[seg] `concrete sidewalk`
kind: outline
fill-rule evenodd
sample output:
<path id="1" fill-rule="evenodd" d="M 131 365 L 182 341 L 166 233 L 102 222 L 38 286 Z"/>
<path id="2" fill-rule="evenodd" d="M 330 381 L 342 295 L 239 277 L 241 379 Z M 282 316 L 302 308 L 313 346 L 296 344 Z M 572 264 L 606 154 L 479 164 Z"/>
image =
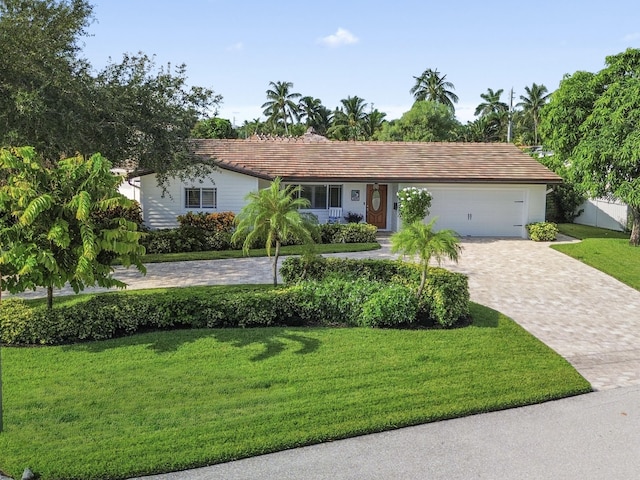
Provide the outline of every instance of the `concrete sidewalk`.
<path id="1" fill-rule="evenodd" d="M 147 477 L 146 480 L 210 480 L 214 479 L 237 480 L 312 480 L 316 479 L 347 480 L 365 479 L 370 480 L 402 480 L 427 479 L 432 480 L 505 479 L 602 480 L 640 478 L 640 385 L 607 390 L 541 404 L 428 424 L 290 450 L 203 468 Z"/>

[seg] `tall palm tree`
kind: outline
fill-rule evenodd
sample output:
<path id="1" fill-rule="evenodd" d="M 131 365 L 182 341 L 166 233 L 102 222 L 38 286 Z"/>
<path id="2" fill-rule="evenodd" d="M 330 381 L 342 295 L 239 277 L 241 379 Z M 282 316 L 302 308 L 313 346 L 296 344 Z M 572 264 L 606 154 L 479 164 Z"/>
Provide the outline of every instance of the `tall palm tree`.
<path id="1" fill-rule="evenodd" d="M 487 93 L 479 94 L 484 101 L 477 106 L 474 115 L 482 117 L 494 114 L 501 114 L 508 111 L 509 108 L 507 104 L 501 101 L 500 98 L 504 90 L 503 89 L 499 89 L 494 92 L 491 88 L 487 88 Z"/>
<path id="2" fill-rule="evenodd" d="M 322 103 L 320 99 L 309 96 L 305 96 L 299 99 L 298 106 L 298 116 L 300 121 L 304 121 L 307 127 L 312 126 L 318 114 L 319 110 L 322 106 Z"/>
<path id="3" fill-rule="evenodd" d="M 534 130 L 534 144 L 538 145 L 538 128 L 540 120 L 540 111 L 547 101 L 549 96 L 548 89 L 543 84 L 539 85 L 533 83 L 531 87 L 525 87 L 526 95 L 519 96 L 522 101 L 515 106 L 521 107 L 524 118 L 532 122 Z"/>
<path id="4" fill-rule="evenodd" d="M 336 108 L 334 115 L 334 121 L 329 133 L 336 138 L 342 140 L 360 140 L 365 138 L 365 123 L 367 114 L 365 110 L 368 104 L 361 98 L 357 96 L 349 96 L 341 101 L 342 107 Z"/>
<path id="5" fill-rule="evenodd" d="M 386 113 L 381 112 L 377 109 L 371 108 L 370 112 L 366 114 L 364 121 L 365 136 L 367 140 L 372 139 L 375 133 L 381 129 L 386 117 Z"/>
<path id="6" fill-rule="evenodd" d="M 441 76 L 437 70 L 427 69 L 418 77 L 413 77 L 416 81 L 415 85 L 410 89 L 410 93 L 412 93 L 416 101 L 426 100 L 444 104 L 453 111 L 455 111 L 454 103 L 458 103 L 458 96 L 453 91 L 455 88 L 452 82 L 446 81 L 446 75 Z"/>
<path id="7" fill-rule="evenodd" d="M 271 258 L 271 248 L 276 247 L 272 261 L 273 284 L 277 286 L 277 267 L 280 249 L 283 241 L 292 234 L 306 244 L 313 243 L 312 226 L 299 214 L 299 209 L 309 208 L 309 200 L 299 197 L 301 186 L 288 186 L 282 189 L 281 178 L 276 178 L 269 187 L 255 192 L 250 192 L 246 197 L 247 203 L 236 217 L 237 227 L 232 237 L 232 241 L 243 239 L 243 251 L 246 256 L 254 241 L 264 238 L 267 253 Z"/>
<path id="8" fill-rule="evenodd" d="M 421 279 L 417 294 L 419 298 L 424 289 L 428 275 L 429 262 L 434 257 L 439 265 L 444 258 L 457 262 L 462 248 L 454 231 L 446 229 L 435 232 L 433 227 L 437 219 L 433 218 L 427 225 L 419 220 L 404 226 L 401 230 L 390 237 L 392 254 L 400 252 L 404 255 L 417 256 L 420 262 L 421 270 Z"/>
<path id="9" fill-rule="evenodd" d="M 289 133 L 287 120 L 289 119 L 292 124 L 298 113 L 298 105 L 294 100 L 302 96 L 298 93 L 294 93 L 290 91 L 293 87 L 293 82 L 269 82 L 270 87 L 266 92 L 268 101 L 261 106 L 264 110 L 263 112 L 275 126 L 281 119 L 284 124 L 285 135 Z"/>

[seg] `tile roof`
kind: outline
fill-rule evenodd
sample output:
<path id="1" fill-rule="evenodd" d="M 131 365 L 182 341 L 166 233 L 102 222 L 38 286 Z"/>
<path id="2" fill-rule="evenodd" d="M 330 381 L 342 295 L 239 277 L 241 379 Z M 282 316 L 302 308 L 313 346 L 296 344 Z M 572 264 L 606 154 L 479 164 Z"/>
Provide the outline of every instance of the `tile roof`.
<path id="1" fill-rule="evenodd" d="M 194 141 L 196 155 L 202 158 L 214 159 L 221 168 L 243 173 L 260 178 L 271 179 L 280 176 L 284 181 L 375 182 L 484 183 L 529 183 L 541 184 L 562 183 L 561 178 L 514 145 L 502 143 L 452 143 L 319 141 L 315 140 L 260 138 L 254 138 L 245 140 L 217 139 L 203 139 Z"/>

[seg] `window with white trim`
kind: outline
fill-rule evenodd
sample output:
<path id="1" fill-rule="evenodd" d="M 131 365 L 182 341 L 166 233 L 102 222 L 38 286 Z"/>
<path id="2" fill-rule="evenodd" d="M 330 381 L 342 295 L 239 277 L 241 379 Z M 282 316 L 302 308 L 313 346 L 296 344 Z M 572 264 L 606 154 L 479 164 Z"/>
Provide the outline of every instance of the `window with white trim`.
<path id="1" fill-rule="evenodd" d="M 294 185 L 302 188 L 298 197 L 307 199 L 310 204 L 309 209 L 317 209 L 340 208 L 342 207 L 342 185 Z"/>
<path id="2" fill-rule="evenodd" d="M 300 197 L 309 200 L 310 204 L 309 209 L 327 209 L 327 185 L 301 185 L 302 189 L 300 193 Z"/>
<path id="3" fill-rule="evenodd" d="M 217 208 L 217 188 L 185 188 L 185 208 L 190 209 L 212 209 Z"/>

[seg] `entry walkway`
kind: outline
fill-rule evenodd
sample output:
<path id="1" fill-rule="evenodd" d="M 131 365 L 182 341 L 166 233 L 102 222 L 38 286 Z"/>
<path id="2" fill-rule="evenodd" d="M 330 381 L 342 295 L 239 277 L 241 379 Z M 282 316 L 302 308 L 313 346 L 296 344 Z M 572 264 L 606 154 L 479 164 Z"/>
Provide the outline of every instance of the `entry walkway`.
<path id="1" fill-rule="evenodd" d="M 472 300 L 503 312 L 571 362 L 596 390 L 635 385 L 640 385 L 640 292 L 635 290 L 600 272 L 550 248 L 548 243 L 540 243 L 519 239 L 464 239 L 459 264 L 445 263 L 446 268 L 468 274 Z M 271 279 L 271 267 L 269 258 L 244 258 L 231 260 L 199 261 L 147 265 L 147 276 L 142 276 L 135 270 L 117 269 L 116 277 L 128 283 L 130 289 L 177 286 L 252 283 L 269 283 Z M 388 237 L 381 237 L 382 250 L 340 254 L 334 256 L 357 258 L 398 258 L 389 252 Z M 44 296 L 43 291 L 24 293 L 25 297 Z M 70 288 L 56 294 L 72 293 Z"/>

